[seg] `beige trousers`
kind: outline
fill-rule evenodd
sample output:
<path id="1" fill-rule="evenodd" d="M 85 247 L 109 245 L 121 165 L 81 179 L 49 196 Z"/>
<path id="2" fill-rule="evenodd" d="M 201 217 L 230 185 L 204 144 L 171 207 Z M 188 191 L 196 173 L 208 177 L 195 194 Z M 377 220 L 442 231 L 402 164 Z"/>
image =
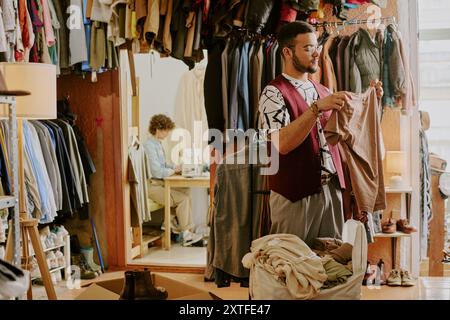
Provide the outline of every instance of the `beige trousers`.
<path id="1" fill-rule="evenodd" d="M 194 227 L 192 213 L 192 208 L 191 197 L 189 188 L 171 188 L 170 197 L 170 207 L 175 209 L 175 215 L 177 220 L 177 224 L 175 224 L 175 232 L 180 232 L 188 230 L 192 231 Z M 150 184 L 148 193 L 150 198 L 154 201 L 164 206 L 164 182 L 160 180 L 152 180 L 151 184 Z"/>
<path id="2" fill-rule="evenodd" d="M 338 185 L 337 179 L 334 179 L 324 186 L 321 193 L 310 196 L 293 203 L 279 194 L 272 191 L 270 198 L 270 204 L 272 224 L 270 234 L 291 234 L 296 235 L 311 247 L 315 238 L 327 237 L 341 239 L 343 229 L 344 221 L 342 199 L 341 191 Z"/>

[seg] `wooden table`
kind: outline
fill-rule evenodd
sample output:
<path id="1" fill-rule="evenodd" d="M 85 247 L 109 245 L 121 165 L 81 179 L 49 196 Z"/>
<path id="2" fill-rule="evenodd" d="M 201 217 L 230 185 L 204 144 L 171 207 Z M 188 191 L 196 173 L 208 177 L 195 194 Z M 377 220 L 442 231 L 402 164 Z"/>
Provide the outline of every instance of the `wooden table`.
<path id="1" fill-rule="evenodd" d="M 163 240 L 163 246 L 165 250 L 170 250 L 171 244 L 171 232 L 170 219 L 171 221 L 170 212 L 170 191 L 172 187 L 185 188 L 197 187 L 208 188 L 210 187 L 210 175 L 204 176 L 189 178 L 178 175 L 174 175 L 176 176 L 171 176 L 164 179 L 165 188 L 164 199 L 165 210 L 164 219 L 165 232 Z"/>

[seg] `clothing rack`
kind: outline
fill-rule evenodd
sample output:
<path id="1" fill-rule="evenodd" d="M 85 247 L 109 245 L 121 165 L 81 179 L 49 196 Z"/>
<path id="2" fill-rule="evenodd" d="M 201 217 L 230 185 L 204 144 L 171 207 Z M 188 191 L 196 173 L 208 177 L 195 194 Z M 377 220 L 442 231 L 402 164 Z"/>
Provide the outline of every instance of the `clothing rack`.
<path id="1" fill-rule="evenodd" d="M 352 19 L 345 21 L 328 22 L 314 23 L 312 25 L 317 28 L 322 27 L 336 27 L 341 26 L 343 27 L 351 25 L 359 25 L 371 23 L 384 22 L 392 23 L 396 24 L 396 19 L 393 15 L 388 17 L 384 17 L 376 19 Z"/>

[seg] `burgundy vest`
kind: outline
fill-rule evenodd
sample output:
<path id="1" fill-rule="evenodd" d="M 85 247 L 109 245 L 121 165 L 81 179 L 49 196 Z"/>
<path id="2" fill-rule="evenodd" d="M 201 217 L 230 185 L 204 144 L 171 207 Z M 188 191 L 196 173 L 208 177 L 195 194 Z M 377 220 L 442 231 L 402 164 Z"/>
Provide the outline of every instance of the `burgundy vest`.
<path id="1" fill-rule="evenodd" d="M 310 134 L 301 145 L 286 155 L 279 154 L 279 169 L 277 174 L 269 176 L 270 189 L 280 194 L 291 201 L 296 202 L 304 198 L 322 192 L 321 177 L 321 161 L 318 137 L 317 126 L 314 126 Z M 292 122 L 303 114 L 309 107 L 305 100 L 291 83 L 285 77 L 280 75 L 269 84 L 277 88 L 281 92 L 290 115 L 290 121 Z M 344 178 L 339 150 L 337 146 L 329 145 L 330 152 L 338 175 L 341 188 L 345 188 Z M 324 86 L 312 81 L 319 95 L 320 100 L 331 94 Z M 324 129 L 331 114 L 331 110 L 323 113 L 320 121 Z"/>

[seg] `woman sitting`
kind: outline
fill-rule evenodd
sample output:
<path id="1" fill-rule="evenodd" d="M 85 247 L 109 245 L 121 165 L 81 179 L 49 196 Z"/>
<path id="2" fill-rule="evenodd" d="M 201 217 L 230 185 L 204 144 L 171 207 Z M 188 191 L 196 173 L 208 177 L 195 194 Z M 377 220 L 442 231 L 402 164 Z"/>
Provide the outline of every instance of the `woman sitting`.
<path id="1" fill-rule="evenodd" d="M 149 197 L 160 204 L 164 204 L 164 178 L 181 173 L 180 167 L 176 167 L 166 162 L 166 158 L 162 144 L 162 141 L 169 135 L 170 131 L 174 129 L 175 125 L 173 121 L 165 115 L 160 114 L 152 117 L 150 121 L 149 130 L 150 136 L 144 145 L 145 150 L 150 161 L 150 165 L 152 180 L 149 189 Z M 170 206 L 176 208 L 176 214 L 171 217 L 171 229 L 173 233 L 180 234 L 180 240 L 183 246 L 188 246 L 201 240 L 203 237 L 192 232 L 194 227 L 192 215 L 192 210 L 190 192 L 190 188 L 171 188 L 170 199 Z"/>

